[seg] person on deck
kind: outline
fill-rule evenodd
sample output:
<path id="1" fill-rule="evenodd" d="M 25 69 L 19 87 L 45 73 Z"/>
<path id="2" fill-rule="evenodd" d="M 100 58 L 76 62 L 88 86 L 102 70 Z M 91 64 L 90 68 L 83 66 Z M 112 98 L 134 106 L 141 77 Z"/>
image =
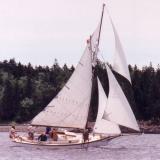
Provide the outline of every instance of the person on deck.
<path id="1" fill-rule="evenodd" d="M 51 131 L 51 127 L 47 126 L 46 129 L 45 133 L 48 135 L 49 135 Z"/>
<path id="2" fill-rule="evenodd" d="M 11 126 L 9 133 L 9 137 L 12 138 L 12 139 L 17 137 L 17 132 L 16 134 L 15 126 Z"/>
<path id="3" fill-rule="evenodd" d="M 33 126 L 30 126 L 26 129 L 28 129 L 28 138 L 29 140 L 33 140 L 34 139 L 34 135 L 35 129 Z"/>
<path id="4" fill-rule="evenodd" d="M 45 133 L 43 133 L 38 137 L 38 141 L 47 141 L 47 137 Z"/>
<path id="5" fill-rule="evenodd" d="M 58 139 L 58 135 L 56 129 L 53 129 L 51 133 L 51 138 L 54 140 L 52 141 L 57 141 Z"/>

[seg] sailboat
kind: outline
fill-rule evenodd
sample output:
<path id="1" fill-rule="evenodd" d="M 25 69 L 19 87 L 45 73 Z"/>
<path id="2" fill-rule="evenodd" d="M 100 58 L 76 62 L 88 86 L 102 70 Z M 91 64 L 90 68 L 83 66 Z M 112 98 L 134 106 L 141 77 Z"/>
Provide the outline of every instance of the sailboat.
<path id="1" fill-rule="evenodd" d="M 139 128 L 134 115 L 129 104 L 127 99 L 114 75 L 110 68 L 107 64 L 105 66 L 108 77 L 109 83 L 109 93 L 107 98 L 101 83 L 97 76 L 98 88 L 98 111 L 96 121 L 92 131 L 89 135 L 89 140 L 86 142 L 83 141 L 82 133 L 76 133 L 67 131 L 67 128 L 86 130 L 88 118 L 91 97 L 93 78 L 94 66 L 96 66 L 97 57 L 99 50 L 99 46 L 100 36 L 103 19 L 105 4 L 104 3 L 102 11 L 101 20 L 97 28 L 88 41 L 84 52 L 79 62 L 70 78 L 55 98 L 36 116 L 35 116 L 31 122 L 31 125 L 38 126 L 49 126 L 59 128 L 66 128 L 65 134 L 57 136 L 59 137 L 58 141 L 49 141 L 40 143 L 36 140 L 29 140 L 25 137 L 20 136 L 13 139 L 13 142 L 24 144 L 30 144 L 35 145 L 63 147 L 65 146 L 69 147 L 74 146 L 80 146 L 83 144 L 96 144 L 100 142 L 109 140 L 122 134 L 119 125 L 130 128 L 139 132 Z M 113 70 L 120 74 L 130 82 L 131 82 L 127 65 L 125 57 L 120 40 L 117 33 L 114 25 L 110 16 L 110 18 L 115 38 L 115 49 L 116 47 L 115 57 L 113 65 Z"/>

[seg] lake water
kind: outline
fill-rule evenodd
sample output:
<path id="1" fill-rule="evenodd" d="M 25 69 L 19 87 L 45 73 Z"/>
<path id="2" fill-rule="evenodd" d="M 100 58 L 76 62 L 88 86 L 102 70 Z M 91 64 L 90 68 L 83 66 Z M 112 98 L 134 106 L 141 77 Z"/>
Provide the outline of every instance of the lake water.
<path id="1" fill-rule="evenodd" d="M 86 150 L 87 149 L 61 149 L 45 148 L 33 146 L 29 146 L 27 145 L 21 146 L 10 141 L 8 137 L 8 133 L 4 132 L 0 133 L 0 160 L 160 160 L 160 135 L 148 134 L 136 135 L 124 136 L 116 138 L 109 142 L 100 146 L 96 147 L 90 147 Z"/>

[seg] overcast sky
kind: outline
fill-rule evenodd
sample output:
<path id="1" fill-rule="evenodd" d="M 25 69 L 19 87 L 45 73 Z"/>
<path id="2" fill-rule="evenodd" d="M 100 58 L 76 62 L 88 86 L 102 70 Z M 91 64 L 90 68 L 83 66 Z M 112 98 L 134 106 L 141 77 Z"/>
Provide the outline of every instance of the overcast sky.
<path id="1" fill-rule="evenodd" d="M 17 62 L 19 61 L 24 64 L 30 62 L 34 65 L 52 65 L 55 57 L 62 66 L 65 62 L 69 65 L 73 64 L 76 65 L 80 58 L 85 47 L 86 41 L 90 34 L 95 30 L 100 18 L 102 6 L 102 2 L 106 2 L 112 18 L 118 32 L 126 54 L 127 60 L 129 64 L 136 64 L 139 66 L 148 65 L 150 61 L 156 66 L 160 61 L 160 0 L 92 0 L 0 0 L 0 61 L 7 59 L 14 58 Z M 111 63 L 114 50 L 114 39 L 110 23 L 109 22 L 107 13 L 105 13 L 100 45 L 100 51 L 109 62 Z"/>

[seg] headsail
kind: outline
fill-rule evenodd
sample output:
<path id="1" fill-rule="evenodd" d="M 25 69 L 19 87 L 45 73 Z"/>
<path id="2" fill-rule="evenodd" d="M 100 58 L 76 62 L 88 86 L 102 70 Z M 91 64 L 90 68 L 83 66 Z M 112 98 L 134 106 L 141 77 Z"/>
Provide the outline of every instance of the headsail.
<path id="1" fill-rule="evenodd" d="M 97 77 L 98 81 L 97 79 L 98 83 L 98 92 L 99 98 L 98 111 L 97 118 L 95 123 L 94 130 L 95 133 L 110 134 L 119 134 L 121 133 L 120 129 L 118 125 L 107 120 L 103 119 L 103 115 L 106 107 L 107 107 L 107 98 L 102 86 L 99 79 Z"/>
<path id="2" fill-rule="evenodd" d="M 104 113 L 103 118 L 112 122 L 114 122 L 120 125 L 139 131 L 139 128 L 134 115 L 126 98 L 126 97 L 123 92 L 112 72 L 108 66 L 109 65 L 106 65 L 107 73 L 108 73 L 109 87 L 109 92 L 107 106 Z"/>
<path id="3" fill-rule="evenodd" d="M 84 129 L 87 121 L 87 120 L 90 102 L 91 97 L 92 79 L 92 65 L 91 54 L 87 46 L 81 59 L 74 72 L 69 80 L 65 85 L 63 88 L 55 98 L 49 103 L 45 109 L 41 112 L 32 120 L 32 124 L 35 125 L 55 126 L 60 127 L 67 127 L 80 128 Z"/>
<path id="4" fill-rule="evenodd" d="M 125 54 L 123 50 L 122 45 L 120 41 L 119 37 L 113 22 L 109 14 L 109 17 L 113 30 L 115 38 L 115 51 L 113 65 L 113 70 L 114 70 L 126 78 L 131 84 L 131 80 L 128 68 L 127 63 L 125 56 Z"/>

